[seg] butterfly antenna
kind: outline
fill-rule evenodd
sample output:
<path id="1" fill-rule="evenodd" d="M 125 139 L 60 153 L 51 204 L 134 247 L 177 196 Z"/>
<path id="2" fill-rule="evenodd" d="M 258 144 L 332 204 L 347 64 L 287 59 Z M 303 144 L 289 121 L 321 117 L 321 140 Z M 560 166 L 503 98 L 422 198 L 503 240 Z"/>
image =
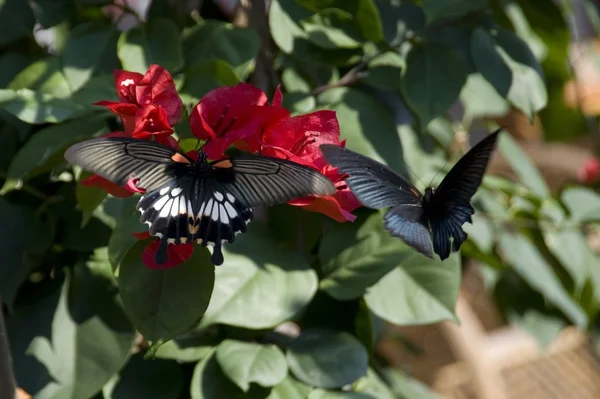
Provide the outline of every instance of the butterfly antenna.
<path id="1" fill-rule="evenodd" d="M 419 174 L 416 174 L 408 164 L 407 162 L 402 159 L 402 162 L 406 167 L 409 173 L 421 183 L 425 187 L 427 187 L 425 184 L 418 175 Z"/>
<path id="2" fill-rule="evenodd" d="M 448 164 L 448 162 L 446 162 L 443 167 L 438 170 L 430 181 L 429 186 L 426 187 L 431 187 L 433 183 L 433 182 L 439 173 L 444 169 L 445 169 Z"/>

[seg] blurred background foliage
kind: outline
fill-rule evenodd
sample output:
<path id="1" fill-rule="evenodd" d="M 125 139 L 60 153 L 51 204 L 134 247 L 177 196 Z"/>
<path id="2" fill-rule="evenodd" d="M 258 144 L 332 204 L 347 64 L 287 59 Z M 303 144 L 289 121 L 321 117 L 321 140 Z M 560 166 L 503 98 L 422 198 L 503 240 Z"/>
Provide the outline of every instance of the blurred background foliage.
<path id="1" fill-rule="evenodd" d="M 567 326 L 575 326 L 595 338 L 600 307 L 600 197 L 597 193 L 599 166 L 596 156 L 600 91 L 598 11 L 593 1 L 475 0 L 300 0 L 242 1 L 0 0 L 0 254 L 0 291 L 18 387 L 36 398 L 355 398 L 428 398 L 437 394 L 412 375 L 409 367 L 399 367 L 378 343 L 397 326 L 417 326 L 457 320 L 455 308 L 463 274 L 475 264 L 503 324 L 518 326 L 546 346 Z M 62 151 L 77 141 L 118 129 L 117 118 L 92 102 L 116 99 L 112 70 L 123 69 L 142 73 L 154 62 L 170 70 L 188 109 L 213 88 L 249 81 L 271 95 L 281 83 L 285 107 L 297 114 L 322 109 L 335 109 L 347 147 L 389 164 L 423 189 L 432 181 L 434 185 L 467 148 L 497 126 L 507 127 L 483 184 L 474 201 L 477 211 L 462 250 L 443 263 L 423 258 L 383 230 L 380 212 L 361 209 L 355 222 L 341 224 L 287 205 L 270 208 L 232 245 L 225 246 L 227 263 L 213 271 L 205 252 L 198 250 L 188 263 L 165 271 L 148 270 L 139 259 L 144 246 L 130 234 L 144 230 L 134 209 L 135 199 L 112 198 L 99 189 L 76 185 L 88 175 L 65 164 Z M 402 336 L 394 338 L 413 353 L 428 350 Z M 192 137 L 183 117 L 176 134 L 183 139 Z"/>

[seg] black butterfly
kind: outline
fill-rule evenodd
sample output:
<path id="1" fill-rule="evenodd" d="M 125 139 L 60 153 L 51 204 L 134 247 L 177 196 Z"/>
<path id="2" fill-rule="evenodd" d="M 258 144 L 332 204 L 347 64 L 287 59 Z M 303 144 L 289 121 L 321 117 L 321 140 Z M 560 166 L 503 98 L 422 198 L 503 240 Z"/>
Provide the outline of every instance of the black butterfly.
<path id="1" fill-rule="evenodd" d="M 467 237 L 461 226 L 466 222 L 472 222 L 471 215 L 475 212 L 470 203 L 480 184 L 500 130 L 498 130 L 485 138 L 464 155 L 445 177 L 437 189 L 430 187 L 422 194 L 411 184 L 386 166 L 369 158 L 340 147 L 325 144 L 320 147 L 327 161 L 349 176 L 346 181 L 352 192 L 364 206 L 375 209 L 393 207 L 384 217 L 384 224 L 391 234 L 400 238 L 424 255 L 433 258 L 433 251 L 439 255 L 442 260 L 446 259 L 451 253 L 458 250 Z"/>
<path id="2" fill-rule="evenodd" d="M 136 205 L 141 214 L 141 222 L 148 224 L 150 234 L 160 238 L 160 245 L 155 257 L 157 264 L 163 264 L 167 259 L 167 244 L 192 243 L 214 246 L 211 260 L 216 266 L 224 263 L 220 245 L 226 242 L 233 242 L 236 235 L 246 231 L 246 227 L 253 217 L 252 208 L 277 204 L 308 195 L 332 195 L 336 190 L 331 181 L 316 171 L 290 161 L 262 156 L 244 155 L 208 162 L 205 153 L 199 152 L 198 162 L 158 142 L 128 138 L 98 138 L 81 142 L 70 147 L 65 153 L 66 160 L 120 185 L 125 185 L 130 178 L 140 178 L 138 185 L 147 190 Z"/>

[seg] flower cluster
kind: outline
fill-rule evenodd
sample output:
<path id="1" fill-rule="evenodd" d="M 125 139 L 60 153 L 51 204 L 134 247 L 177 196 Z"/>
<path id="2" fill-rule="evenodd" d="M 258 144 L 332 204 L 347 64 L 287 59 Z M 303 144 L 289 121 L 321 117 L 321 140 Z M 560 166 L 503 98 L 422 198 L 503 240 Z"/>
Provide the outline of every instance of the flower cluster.
<path id="1" fill-rule="evenodd" d="M 189 121 L 192 133 L 199 139 L 207 141 L 203 148 L 209 159 L 215 160 L 225 157 L 225 151 L 231 146 L 250 152 L 289 160 L 315 169 L 330 179 L 336 185 L 337 193 L 332 196 L 302 198 L 290 201 L 291 205 L 300 206 L 307 210 L 322 213 L 340 222 L 352 221 L 356 218 L 351 212 L 360 205 L 348 188 L 338 170 L 326 162 L 319 148 L 321 144 L 345 145 L 340 139 L 339 125 L 334 111 L 318 111 L 305 115 L 291 116 L 289 111 L 282 107 L 282 94 L 278 87 L 270 105 L 264 92 L 249 84 L 241 83 L 236 86 L 219 88 L 207 93 L 191 111 Z M 125 130 L 110 133 L 106 136 L 131 137 L 148 140 L 155 140 L 178 150 L 180 145 L 173 135 L 173 127 L 181 118 L 182 104 L 171 76 L 162 66 L 151 65 L 145 75 L 119 70 L 115 71 L 116 88 L 120 101 L 99 101 L 96 105 L 104 106 L 121 118 Z M 154 264 L 154 254 L 159 246 L 156 239 L 144 251 L 143 260 L 149 267 L 156 268 L 172 267 L 187 260 L 191 256 L 193 249 L 192 244 L 168 245 L 168 261 L 163 265 Z M 118 186 L 95 174 L 81 183 L 85 185 L 101 187 L 114 196 L 126 197 L 146 190 L 136 186 L 136 178 L 123 187 Z M 148 232 L 136 235 L 140 240 L 150 237 Z"/>

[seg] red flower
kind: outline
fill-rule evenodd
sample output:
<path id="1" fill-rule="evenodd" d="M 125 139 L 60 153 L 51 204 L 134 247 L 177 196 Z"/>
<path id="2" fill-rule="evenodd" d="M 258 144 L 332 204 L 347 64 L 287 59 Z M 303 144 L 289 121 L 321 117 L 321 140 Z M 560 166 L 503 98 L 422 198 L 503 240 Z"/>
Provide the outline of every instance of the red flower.
<path id="1" fill-rule="evenodd" d="M 154 104 L 149 104 L 138 109 L 135 116 L 135 126 L 132 133 L 132 137 L 137 138 L 148 139 L 152 136 L 169 136 L 174 132 L 167 119 L 167 114 L 163 108 Z"/>
<path id="2" fill-rule="evenodd" d="M 289 117 L 289 112 L 281 107 L 281 94 L 278 88 L 271 106 L 267 105 L 267 97 L 261 90 L 249 84 L 241 83 L 234 87 L 224 87 L 213 90 L 205 95 L 192 111 L 189 120 L 191 129 L 194 135 L 200 139 L 209 140 L 204 149 L 210 159 L 218 159 L 222 157 L 225 150 L 232 144 L 241 149 L 252 152 L 258 151 L 261 133 L 267 125 L 281 119 Z"/>
<path id="3" fill-rule="evenodd" d="M 351 212 L 361 205 L 351 192 L 336 168 L 327 163 L 323 156 L 319 146 L 326 143 L 342 146 L 345 144 L 339 140 L 340 133 L 338 122 L 334 111 L 319 111 L 309 114 L 288 118 L 268 127 L 263 135 L 262 144 L 262 154 L 287 159 L 300 164 L 311 167 L 326 176 L 335 184 L 337 191 L 334 196 L 310 197 L 289 201 L 290 205 L 301 206 L 310 211 L 323 213 L 339 222 L 352 221 L 356 218 Z"/>
<path id="4" fill-rule="evenodd" d="M 133 72 L 118 70 L 114 72 L 116 88 L 120 101 L 99 101 L 94 105 L 106 106 L 112 112 L 121 117 L 126 132 L 131 134 L 138 126 L 136 119 L 139 109 L 152 104 L 164 112 L 164 118 L 169 126 L 175 125 L 181 116 L 182 102 L 177 93 L 173 79 L 167 70 L 153 63 L 149 68 L 145 75 Z"/>

